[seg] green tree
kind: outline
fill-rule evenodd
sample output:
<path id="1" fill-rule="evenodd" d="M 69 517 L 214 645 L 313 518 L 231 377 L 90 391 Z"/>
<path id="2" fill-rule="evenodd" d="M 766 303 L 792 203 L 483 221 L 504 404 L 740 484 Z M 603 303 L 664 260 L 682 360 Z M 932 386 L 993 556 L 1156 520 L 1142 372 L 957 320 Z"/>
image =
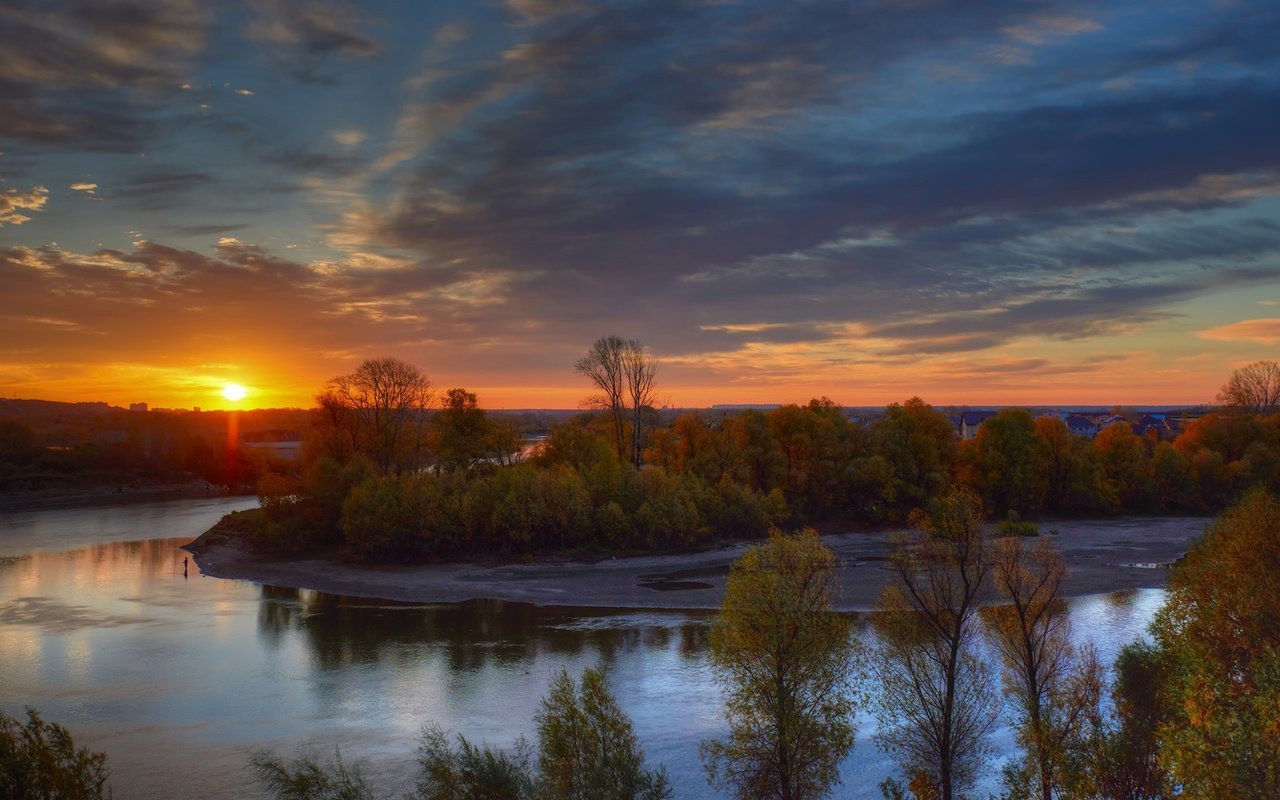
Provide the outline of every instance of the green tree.
<path id="1" fill-rule="evenodd" d="M 854 706 L 850 683 L 855 644 L 848 618 L 831 610 L 836 589 L 838 558 L 820 543 L 817 532 L 807 529 L 791 536 L 772 531 L 766 544 L 753 548 L 732 565 L 720 614 L 710 635 L 710 659 L 727 693 L 726 712 L 731 730 L 727 741 L 705 741 L 700 748 L 710 780 L 740 799 L 804 800 L 823 797 L 838 780 L 837 767 L 854 744 L 855 732 L 851 717 Z"/>
<path id="2" fill-rule="evenodd" d="M 664 769 L 646 770 L 643 765 L 644 757 L 629 720 L 609 692 L 603 668 L 584 670 L 579 688 L 563 669 L 554 680 L 536 718 L 539 746 L 539 799 L 544 800 L 660 800 L 670 797 L 671 791 Z"/>
<path id="3" fill-rule="evenodd" d="M 1188 797 L 1225 798 L 1280 797 L 1280 501 L 1268 493 L 1256 490 L 1220 518 L 1174 571 L 1170 579 L 1168 600 L 1153 622 L 1153 632 L 1170 668 L 1165 700 L 1172 717 L 1160 727 L 1161 759 Z"/>
<path id="4" fill-rule="evenodd" d="M 429 725 L 423 730 L 419 748 L 419 777 L 416 788 L 418 800 L 531 800 L 535 795 L 535 783 L 531 768 L 532 756 L 527 742 L 522 736 L 511 755 L 485 747 L 477 747 L 458 734 L 455 746 L 438 725 Z"/>
<path id="5" fill-rule="evenodd" d="M 980 427 L 969 448 L 976 486 L 992 510 L 1001 515 L 1008 511 L 1025 513 L 1038 510 L 1045 500 L 1048 492 L 1047 475 L 1051 461 L 1048 443 L 1039 435 L 1031 415 L 1023 409 L 1005 409 L 985 421 Z"/>
<path id="6" fill-rule="evenodd" d="M 0 798 L 7 800 L 98 800 L 106 796 L 106 784 L 110 774 L 105 755 L 82 747 L 77 748 L 71 734 L 61 725 L 44 721 L 34 709 L 26 708 L 26 723 L 0 712 Z"/>
<path id="7" fill-rule="evenodd" d="M 890 405 L 874 429 L 875 451 L 891 466 L 892 478 L 889 488 L 889 500 L 895 507 L 904 511 L 920 506 L 943 492 L 951 483 L 953 469 L 957 456 L 957 445 L 955 431 L 950 419 L 919 398 L 914 397 L 904 403 Z"/>
<path id="8" fill-rule="evenodd" d="M 432 420 L 434 453 L 437 468 L 443 470 L 468 470 L 491 454 L 494 432 L 494 427 L 483 409 L 479 408 L 477 395 L 459 387 L 447 391 L 442 401 L 442 406 Z"/>
<path id="9" fill-rule="evenodd" d="M 1116 659 L 1111 693 L 1113 712 L 1108 715 L 1100 702 L 1089 710 L 1081 735 L 1068 743 L 1061 771 L 1063 797 L 1108 800 L 1171 800 L 1178 795 L 1159 759 L 1157 730 L 1169 716 L 1160 692 L 1167 682 L 1167 661 L 1157 648 L 1142 642 L 1135 642 L 1125 647 Z M 1096 684 L 1100 695 L 1101 679 L 1099 675 Z"/>
<path id="10" fill-rule="evenodd" d="M 878 600 L 871 619 L 879 640 L 873 664 L 882 689 L 877 699 L 880 744 L 895 755 L 917 794 L 931 794 L 943 800 L 951 800 L 971 782 L 991 751 L 986 739 L 998 716 L 998 697 L 988 667 L 978 653 L 978 608 L 988 587 L 989 564 L 981 501 L 969 491 L 952 487 L 931 504 L 928 511 L 916 510 L 910 517 L 916 533 L 897 539 L 891 559 L 892 579 Z"/>
<path id="11" fill-rule="evenodd" d="M 337 749 L 331 762 L 322 762 L 316 755 L 304 754 L 288 762 L 267 750 L 255 752 L 251 758 L 251 766 L 259 782 L 273 800 L 378 800 L 381 796 L 375 793 L 360 769 L 346 764 Z"/>

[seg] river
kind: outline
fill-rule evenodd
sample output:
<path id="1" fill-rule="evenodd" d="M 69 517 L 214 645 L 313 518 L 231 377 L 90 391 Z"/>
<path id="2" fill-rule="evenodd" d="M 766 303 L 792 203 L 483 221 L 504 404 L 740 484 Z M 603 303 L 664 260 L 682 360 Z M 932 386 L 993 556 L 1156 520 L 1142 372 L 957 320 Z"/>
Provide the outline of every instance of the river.
<path id="1" fill-rule="evenodd" d="M 180 548 L 227 512 L 255 504 L 240 498 L 0 514 L 0 711 L 18 715 L 27 704 L 73 731 L 78 742 L 107 753 L 118 799 L 261 797 L 246 766 L 250 751 L 266 747 L 290 756 L 304 747 L 326 757 L 337 747 L 394 796 L 413 782 L 418 731 L 428 721 L 498 747 L 509 747 L 521 733 L 533 738 L 533 716 L 553 674 L 605 663 L 620 706 L 630 715 L 649 762 L 666 764 L 678 799 L 719 797 L 706 783 L 696 754 L 699 740 L 723 734 L 721 695 L 706 662 L 707 615 L 687 612 L 546 608 L 494 601 L 451 605 L 394 604 L 203 577 L 192 564 L 186 577 Z M 1084 597 L 1072 602 L 1074 631 L 1086 632 L 1106 664 L 1126 642 L 1141 636 L 1164 595 L 1160 589 Z M 879 799 L 878 783 L 894 769 L 871 740 L 874 722 L 863 714 L 854 752 L 842 767 L 841 797 Z M 1010 731 L 1002 727 L 994 742 L 1002 753 L 1013 747 Z"/>

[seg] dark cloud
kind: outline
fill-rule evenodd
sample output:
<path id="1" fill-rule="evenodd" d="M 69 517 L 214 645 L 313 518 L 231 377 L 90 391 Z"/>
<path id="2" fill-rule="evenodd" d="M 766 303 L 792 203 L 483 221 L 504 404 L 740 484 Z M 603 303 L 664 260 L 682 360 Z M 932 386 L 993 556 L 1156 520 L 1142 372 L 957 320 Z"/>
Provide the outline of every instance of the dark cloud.
<path id="1" fill-rule="evenodd" d="M 335 83 L 339 74 L 333 63 L 333 59 L 366 58 L 376 56 L 382 51 L 379 42 L 361 31 L 370 26 L 372 20 L 358 5 L 342 2 L 313 2 L 309 0 L 253 0 L 250 4 L 256 13 L 247 30 L 248 37 L 263 46 L 272 57 L 298 79 L 306 82 Z"/>
<path id="2" fill-rule="evenodd" d="M 41 2 L 15 0 L 0 13 L 0 137 L 39 145 L 107 152 L 128 152 L 155 133 L 148 119 L 166 112 L 164 94 L 175 89 L 203 45 L 208 21 L 203 4 L 189 0 L 74 2 Z"/>
<path id="3" fill-rule="evenodd" d="M 28 155 L 53 149 L 124 154 L 153 143 L 145 162 L 116 160 L 116 175 L 93 174 L 110 209 L 146 210 L 156 221 L 126 227 L 221 238 L 211 256 L 154 244 L 93 255 L 153 275 L 154 296 L 233 299 L 232 290 L 297 297 L 314 324 L 363 343 L 536 343 L 547 360 L 605 330 L 640 336 L 667 354 L 789 352 L 805 356 L 759 367 L 795 377 L 810 363 L 841 364 L 968 357 L 1015 340 L 1100 338 L 1171 318 L 1200 296 L 1280 281 L 1275 199 L 1280 193 L 1280 10 L 1245 0 L 1211 10 L 1012 0 L 875 3 L 697 3 L 669 0 L 640 4 L 542 0 L 419 8 L 266 0 L 209 15 L 183 2 L 46 5 L 24 0 L 0 13 L 0 134 L 24 147 L 24 186 L 63 186 L 83 173 L 47 180 Z M 92 279 L 88 256 L 29 252 L 56 265 L 50 275 Z M 238 238 L 300 242 L 313 261 L 294 261 Z M 1047 373 L 1051 366 L 1033 358 L 992 368 L 993 374 Z M 56 192 L 30 229 L 55 217 Z M 860 337 L 875 341 L 874 354 L 851 355 Z M 178 106 L 210 106 L 193 117 Z"/>
<path id="4" fill-rule="evenodd" d="M 175 235 L 183 237 L 197 237 L 233 233 L 247 228 L 249 224 L 241 223 L 210 223 L 195 225 L 174 225 L 166 226 L 165 230 Z"/>
<path id="5" fill-rule="evenodd" d="M 159 210 L 184 201 L 193 190 L 210 185 L 215 180 L 208 173 L 185 171 L 180 168 L 154 168 L 136 174 L 124 181 L 114 193 L 136 207 L 148 210 Z"/>

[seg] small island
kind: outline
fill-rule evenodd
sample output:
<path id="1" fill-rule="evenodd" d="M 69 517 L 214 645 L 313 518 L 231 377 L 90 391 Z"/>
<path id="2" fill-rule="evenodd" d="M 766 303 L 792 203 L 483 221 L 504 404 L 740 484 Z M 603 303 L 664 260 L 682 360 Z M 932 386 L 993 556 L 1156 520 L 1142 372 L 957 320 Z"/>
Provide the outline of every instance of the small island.
<path id="1" fill-rule="evenodd" d="M 607 336 L 595 343 L 575 367 L 599 392 L 587 410 L 533 433 L 485 412 L 472 391 L 449 389 L 436 409 L 430 382 L 418 368 L 395 359 L 374 359 L 323 387 L 297 470 L 264 470 L 258 480 L 259 509 L 234 513 L 188 547 L 206 574 L 337 593 L 418 602 L 500 599 L 548 605 L 717 608 L 730 562 L 772 530 L 816 526 L 841 560 L 842 609 L 868 609 L 883 587 L 893 532 L 907 527 L 907 516 L 956 486 L 974 493 L 998 536 L 1053 537 L 1070 570 L 1065 592 L 1075 595 L 1164 585 L 1167 570 L 1205 531 L 1208 515 L 1239 499 L 1250 486 L 1270 480 L 1280 445 L 1260 414 L 1186 411 L 1177 417 L 1112 413 L 1099 429 L 1081 415 L 1069 418 L 1017 408 L 954 417 L 915 397 L 873 415 L 853 415 L 826 397 L 774 408 L 662 413 L 651 406 L 657 365 L 638 342 Z"/>

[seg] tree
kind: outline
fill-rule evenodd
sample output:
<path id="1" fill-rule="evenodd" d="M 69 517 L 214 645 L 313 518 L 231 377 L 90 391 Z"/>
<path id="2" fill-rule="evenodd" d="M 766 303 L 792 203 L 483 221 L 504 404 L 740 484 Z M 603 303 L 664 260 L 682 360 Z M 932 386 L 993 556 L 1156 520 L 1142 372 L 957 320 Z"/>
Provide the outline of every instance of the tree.
<path id="1" fill-rule="evenodd" d="M 457 735 L 457 745 L 452 745 L 441 727 L 433 724 L 424 728 L 419 748 L 420 776 L 417 785 L 417 799 L 422 800 L 533 800 L 535 787 L 531 766 L 532 756 L 527 741 L 521 737 L 511 755 L 488 748 L 475 746 L 461 735 Z"/>
<path id="2" fill-rule="evenodd" d="M 635 465 L 638 469 L 641 465 L 642 411 L 645 407 L 653 407 L 657 396 L 655 383 L 658 370 L 658 362 L 644 352 L 643 348 L 636 340 L 628 340 L 622 356 L 624 380 L 632 411 L 632 453 Z"/>
<path id="3" fill-rule="evenodd" d="M 26 723 L 0 712 L 0 798 L 19 800 L 99 800 L 105 796 L 106 783 L 110 775 L 104 754 L 77 747 L 70 733 L 61 725 L 45 722 L 34 709 L 26 708 Z"/>
<path id="4" fill-rule="evenodd" d="M 1039 435 L 1031 415 L 1023 409 L 1005 409 L 985 421 L 979 428 L 970 448 L 976 483 L 993 510 L 998 513 L 1013 511 L 1021 513 L 1036 511 L 1043 503 L 1048 492 L 1047 474 L 1051 463 L 1048 443 Z"/>
<path id="5" fill-rule="evenodd" d="M 580 689 L 563 669 L 555 679 L 536 719 L 539 744 L 540 800 L 662 800 L 670 797 L 671 792 L 664 768 L 654 771 L 643 769 L 644 757 L 628 719 L 609 692 L 604 669 L 594 668 L 583 671 Z"/>
<path id="6" fill-rule="evenodd" d="M 439 725 L 424 726 L 418 748 L 419 776 L 412 799 L 427 800 L 669 800 L 671 793 L 665 769 L 647 770 L 630 722 L 609 692 L 604 670 L 598 667 L 584 671 L 579 688 L 565 670 L 556 676 L 537 716 L 539 752 L 535 771 L 532 750 L 522 736 L 510 754 L 473 744 L 459 734 L 454 745 Z M 375 800 L 387 796 L 373 790 L 359 768 L 346 765 L 338 752 L 326 763 L 307 753 L 289 762 L 268 751 L 254 753 L 250 764 L 273 800 Z"/>
<path id="7" fill-rule="evenodd" d="M 1216 523 L 1171 574 L 1167 601 L 1151 627 L 1169 670 L 1164 701 L 1172 717 L 1160 727 L 1160 758 L 1186 796 L 1231 798 L 1280 797 L 1280 663 L 1280 501 L 1266 492 L 1254 491 Z"/>
<path id="8" fill-rule="evenodd" d="M 328 425 L 345 435 L 355 453 L 365 455 L 383 472 L 414 469 L 421 461 L 421 427 L 424 414 L 433 397 L 430 381 L 415 367 L 394 357 L 366 360 L 354 373 L 332 378 L 317 399 L 323 418 Z"/>
<path id="9" fill-rule="evenodd" d="M 877 705 L 880 727 L 877 737 L 885 748 L 896 755 L 905 774 L 920 791 L 947 800 L 970 783 L 990 752 L 986 739 L 998 716 L 998 699 L 988 669 L 978 654 L 978 607 L 987 587 L 989 570 L 981 501 L 968 490 L 952 488 L 935 500 L 927 512 L 918 509 L 910 515 L 916 533 L 897 540 L 891 559 L 892 578 L 877 602 L 872 618 L 879 644 L 872 663 L 882 688 Z"/>
<path id="10" fill-rule="evenodd" d="M 614 442 L 618 461 L 627 461 L 624 448 L 626 412 L 625 403 L 626 380 L 623 353 L 628 343 L 619 336 L 607 336 L 596 340 L 588 352 L 575 363 L 575 370 L 593 383 L 601 393 L 587 398 L 585 405 L 608 411 L 613 425 Z"/>
<path id="11" fill-rule="evenodd" d="M 854 706 L 849 683 L 855 646 L 848 619 L 830 609 L 836 589 L 838 558 L 820 543 L 817 532 L 807 529 L 791 536 L 772 531 L 766 544 L 753 548 L 731 566 L 721 611 L 710 633 L 710 657 L 718 678 L 727 690 L 726 712 L 731 728 L 727 741 L 705 741 L 700 748 L 710 782 L 743 799 L 808 800 L 825 796 L 838 780 L 837 767 L 854 744 L 855 731 L 850 717 Z"/>
<path id="12" fill-rule="evenodd" d="M 1109 800 L 1170 800 L 1178 796 L 1159 760 L 1157 730 L 1169 717 L 1160 693 L 1167 682 L 1166 660 L 1157 648 L 1140 641 L 1124 647 L 1113 666 L 1115 677 L 1111 691 L 1113 714 L 1107 714 L 1099 702 L 1088 711 L 1084 728 L 1079 736 L 1069 742 L 1061 772 L 1064 797 Z M 1093 682 L 1100 697 L 1101 676 Z"/>
<path id="13" fill-rule="evenodd" d="M 1268 360 L 1253 363 L 1234 371 L 1219 391 L 1217 398 L 1218 402 L 1247 412 L 1262 415 L 1271 415 L 1280 410 L 1280 363 Z"/>
<path id="14" fill-rule="evenodd" d="M 956 458 L 957 448 L 955 430 L 948 417 L 916 396 L 901 404 L 895 403 L 886 408 L 885 415 L 876 423 L 874 431 L 876 453 L 884 458 L 891 468 L 893 476 L 889 489 L 891 502 L 905 512 L 940 494 L 951 483 L 951 471 Z"/>
<path id="15" fill-rule="evenodd" d="M 1019 739 L 1025 751 L 1041 800 L 1053 800 L 1063 783 L 1060 773 L 1069 745 L 1082 734 L 1089 709 L 1096 704 L 1093 676 L 1099 671 L 1091 650 L 1079 661 L 1069 638 L 1069 613 L 1061 592 L 1066 569 L 1061 555 L 1046 538 L 1028 548 L 1018 536 L 998 541 L 992 567 L 993 581 L 1004 604 L 983 609 L 990 640 L 1004 667 L 1004 691 L 1015 709 Z"/>
<path id="16" fill-rule="evenodd" d="M 378 800 L 379 796 L 375 793 L 358 767 L 348 767 L 337 750 L 332 761 L 325 763 L 312 754 L 300 755 L 290 763 L 268 751 L 256 751 L 251 758 L 251 765 L 259 782 L 273 800 Z"/>
<path id="17" fill-rule="evenodd" d="M 612 422 L 616 452 L 620 461 L 627 461 L 627 440 L 626 433 L 628 409 L 631 413 L 631 453 L 633 463 L 639 468 L 641 461 L 642 409 L 655 403 L 658 362 L 644 352 L 644 348 L 637 340 L 608 335 L 597 340 L 584 356 L 575 363 L 575 371 L 592 381 L 601 394 L 587 398 L 585 405 L 608 411 Z"/>
<path id="18" fill-rule="evenodd" d="M 433 420 L 435 461 L 440 470 L 468 470 L 490 454 L 494 436 L 494 426 L 483 409 L 479 408 L 477 395 L 459 387 L 447 391 L 442 402 L 442 407 Z"/>

